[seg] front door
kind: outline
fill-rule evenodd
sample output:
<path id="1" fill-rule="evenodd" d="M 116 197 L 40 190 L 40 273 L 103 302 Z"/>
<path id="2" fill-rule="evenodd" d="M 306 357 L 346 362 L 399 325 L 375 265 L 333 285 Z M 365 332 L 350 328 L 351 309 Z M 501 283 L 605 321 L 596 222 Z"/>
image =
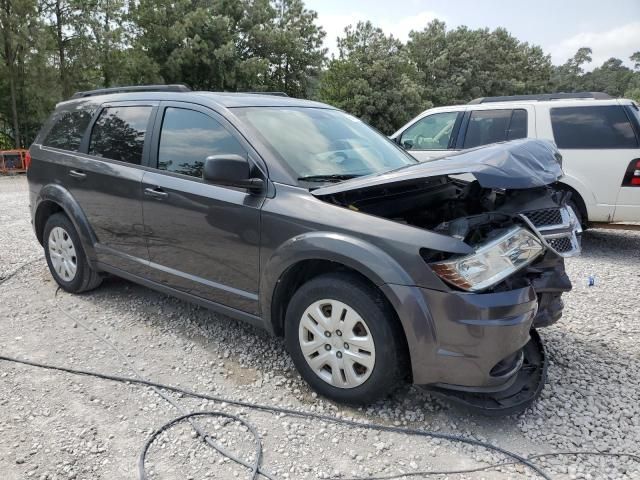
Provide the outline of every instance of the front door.
<path id="1" fill-rule="evenodd" d="M 430 114 L 418 120 L 401 133 L 399 140 L 400 145 L 419 161 L 428 161 L 443 157 L 456 151 L 455 146 L 455 138 L 462 116 L 462 112 L 439 112 Z"/>
<path id="2" fill-rule="evenodd" d="M 146 172 L 143 178 L 143 212 L 149 252 L 151 279 L 167 286 L 246 312 L 258 314 L 260 220 L 260 208 L 264 200 L 264 194 L 252 194 L 243 189 L 208 184 L 202 180 L 202 170 L 206 157 L 211 155 L 230 154 L 241 155 L 249 160 L 248 147 L 222 118 L 208 109 L 176 102 L 164 102 L 158 114 L 153 139 L 151 162 L 152 171 Z"/>

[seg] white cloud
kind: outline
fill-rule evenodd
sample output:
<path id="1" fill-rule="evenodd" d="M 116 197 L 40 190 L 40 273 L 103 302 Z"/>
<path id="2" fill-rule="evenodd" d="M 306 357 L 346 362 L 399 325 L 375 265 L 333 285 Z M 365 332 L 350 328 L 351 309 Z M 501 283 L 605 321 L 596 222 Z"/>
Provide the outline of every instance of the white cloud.
<path id="1" fill-rule="evenodd" d="M 390 34 L 403 41 L 407 41 L 410 30 L 422 30 L 433 20 L 437 18 L 443 20 L 443 16 L 431 11 L 423 11 L 416 14 L 393 20 L 386 18 L 371 18 L 370 14 L 357 11 L 350 11 L 352 12 L 337 14 L 325 14 L 319 13 L 316 23 L 324 28 L 326 35 L 324 43 L 329 50 L 329 54 L 337 54 L 337 46 L 336 37 L 344 35 L 344 28 L 350 25 L 354 26 L 360 21 L 365 21 L 369 20 L 376 27 L 380 27 L 385 33 Z"/>
<path id="2" fill-rule="evenodd" d="M 640 21 L 635 21 L 606 31 L 596 32 L 582 32 L 571 37 L 550 48 L 553 64 L 564 64 L 580 47 L 589 47 L 593 50 L 592 63 L 585 67 L 590 71 L 612 57 L 620 58 L 627 66 L 631 66 L 629 56 L 640 49 Z"/>

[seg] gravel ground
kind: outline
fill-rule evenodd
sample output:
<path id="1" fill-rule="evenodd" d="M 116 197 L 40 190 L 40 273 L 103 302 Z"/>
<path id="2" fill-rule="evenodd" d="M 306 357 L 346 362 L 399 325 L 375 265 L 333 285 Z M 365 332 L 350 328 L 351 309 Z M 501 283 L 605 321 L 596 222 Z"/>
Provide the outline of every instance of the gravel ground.
<path id="1" fill-rule="evenodd" d="M 494 419 L 472 416 L 430 397 L 418 388 L 407 387 L 385 401 L 364 409 L 351 409 L 318 398 L 298 376 L 280 340 L 244 324 L 119 279 L 109 278 L 99 290 L 82 295 L 55 294 L 56 287 L 41 259 L 0 286 L 0 354 L 127 376 L 131 373 L 111 350 L 82 327 L 82 323 L 114 342 L 148 378 L 202 392 L 340 417 L 454 433 L 490 442 L 525 455 L 556 450 L 624 451 L 640 454 L 640 360 L 637 337 L 640 332 L 640 232 L 600 230 L 585 233 L 583 256 L 568 261 L 568 270 L 576 288 L 566 298 L 565 316 L 557 325 L 540 331 L 550 357 L 549 380 L 539 401 L 523 415 Z M 0 475 L 2 479 L 137 479 L 137 455 L 151 432 L 179 414 L 149 389 L 31 368 L 4 362 L 0 364 Z M 237 414 L 256 426 L 264 445 L 264 468 L 276 478 L 305 479 L 400 474 L 421 470 L 469 468 L 504 459 L 483 449 L 441 441 L 349 428 L 333 424 L 260 412 L 173 395 L 188 410 L 217 410 Z M 181 424 L 163 434 L 151 447 L 146 467 L 152 479 L 248 478 L 248 470 L 229 461 L 197 441 L 188 425 Z M 24 177 L 0 178 L 0 278 L 43 253 L 31 230 L 27 208 L 27 185 Z M 627 458 L 564 456 L 538 462 L 556 479 L 640 479 L 640 465 Z M 225 447 L 250 460 L 255 444 L 247 430 L 233 422 L 211 420 L 202 422 Z M 449 476 L 444 478 L 492 479 L 535 478 L 520 465 L 495 471 Z M 586 287 L 588 275 L 596 275 L 595 287 Z M 59 309 L 69 312 L 77 321 L 68 318 Z"/>

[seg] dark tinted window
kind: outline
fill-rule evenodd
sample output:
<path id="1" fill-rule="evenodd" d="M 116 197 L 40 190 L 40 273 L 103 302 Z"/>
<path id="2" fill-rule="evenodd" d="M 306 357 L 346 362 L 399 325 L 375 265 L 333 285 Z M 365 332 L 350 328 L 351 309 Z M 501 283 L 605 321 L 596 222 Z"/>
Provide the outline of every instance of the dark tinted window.
<path id="1" fill-rule="evenodd" d="M 89 148 L 90 154 L 134 164 L 141 164 L 145 135 L 152 107 L 148 106 L 127 106 L 125 107 L 110 107 L 103 110 L 93 127 Z"/>
<path id="2" fill-rule="evenodd" d="M 521 109 L 513 110 L 501 110 L 472 111 L 466 133 L 463 148 L 471 148 L 483 145 L 526 137 L 527 121 L 527 114 L 525 110 Z"/>
<path id="3" fill-rule="evenodd" d="M 511 122 L 509 128 L 507 132 L 507 136 L 506 140 L 513 140 L 527 137 L 527 111 L 523 109 L 517 109 L 512 111 Z"/>
<path id="4" fill-rule="evenodd" d="M 94 109 L 81 109 L 83 110 L 63 111 L 54 115 L 53 125 L 43 141 L 43 145 L 71 151 L 78 151 L 84 134 L 94 113 Z"/>
<path id="5" fill-rule="evenodd" d="M 551 119 L 555 142 L 559 148 L 578 149 L 611 148 L 635 148 L 637 144 L 633 129 L 622 107 L 614 106 L 562 107 L 551 109 Z"/>
<path id="6" fill-rule="evenodd" d="M 225 128 L 212 118 L 202 113 L 196 111 L 178 108 L 167 108 L 165 112 L 162 127 L 158 156 L 158 168 L 164 170 L 197 177 L 201 177 L 205 159 L 210 155 L 227 154 L 235 154 L 245 156 L 246 152 L 239 143 Z"/>

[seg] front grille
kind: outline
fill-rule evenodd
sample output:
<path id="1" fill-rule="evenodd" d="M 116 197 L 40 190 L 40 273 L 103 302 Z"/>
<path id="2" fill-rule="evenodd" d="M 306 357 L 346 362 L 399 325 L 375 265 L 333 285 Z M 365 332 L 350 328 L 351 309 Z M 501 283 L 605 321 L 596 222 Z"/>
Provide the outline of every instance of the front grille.
<path id="1" fill-rule="evenodd" d="M 525 213 L 525 216 L 532 222 L 534 226 L 538 227 L 562 224 L 563 221 L 560 209 L 545 209 L 541 210 L 531 211 Z"/>
<path id="2" fill-rule="evenodd" d="M 581 229 L 580 224 L 573 210 L 565 206 L 560 208 L 550 208 L 525 212 L 523 215 L 540 234 L 544 239 L 549 247 L 558 254 L 564 256 L 573 256 L 580 253 L 580 239 Z"/>
<path id="3" fill-rule="evenodd" d="M 569 252 L 573 250 L 573 246 L 570 237 L 562 237 L 560 238 L 556 238 L 548 239 L 547 241 L 550 246 L 559 253 L 565 253 Z"/>

